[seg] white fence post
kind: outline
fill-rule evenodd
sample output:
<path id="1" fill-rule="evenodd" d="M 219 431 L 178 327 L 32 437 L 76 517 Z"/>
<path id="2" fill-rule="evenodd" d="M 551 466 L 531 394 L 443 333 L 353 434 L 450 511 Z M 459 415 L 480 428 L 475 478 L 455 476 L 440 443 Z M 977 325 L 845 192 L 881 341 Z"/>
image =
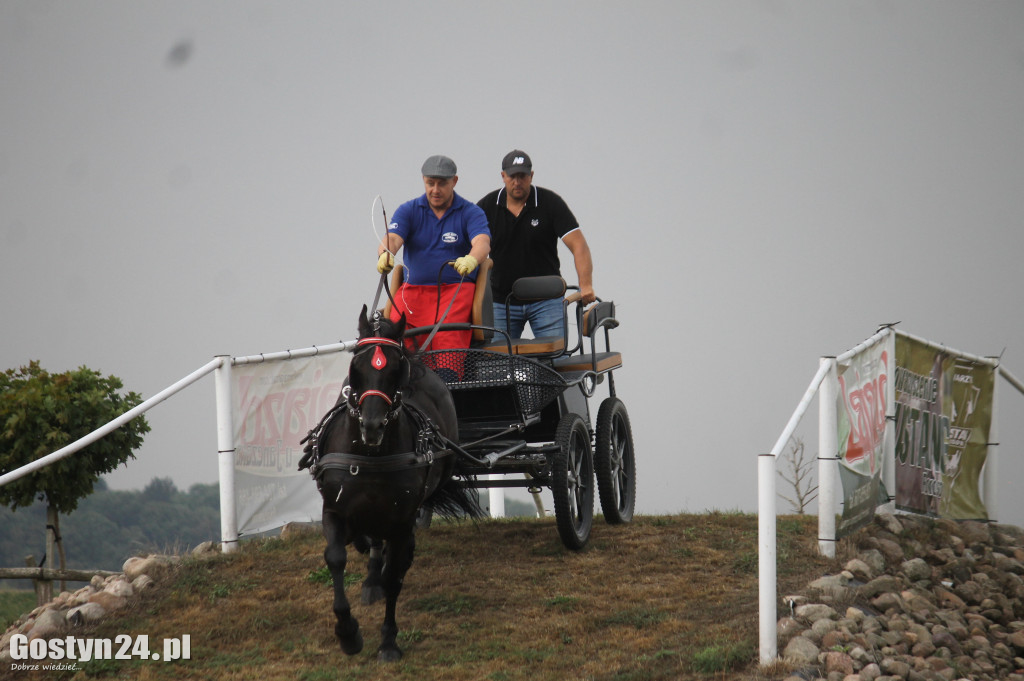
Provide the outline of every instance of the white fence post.
<path id="1" fill-rule="evenodd" d="M 768 664 L 777 657 L 777 609 L 776 605 L 777 589 L 777 546 L 775 505 L 776 501 L 776 455 L 771 453 L 758 455 L 758 518 L 759 548 L 758 552 L 759 564 L 759 642 L 760 660 L 762 664 Z"/>
<path id="2" fill-rule="evenodd" d="M 491 518 L 502 518 L 506 517 L 505 502 L 505 489 L 502 487 L 491 487 L 489 490 L 489 500 L 490 514 Z M 490 474 L 487 479 L 494 481 L 499 480 L 504 480 L 505 476 L 502 474 Z"/>
<path id="3" fill-rule="evenodd" d="M 759 538 L 759 632 L 760 662 L 767 665 L 777 657 L 777 623 L 776 619 L 777 575 L 776 555 L 777 551 L 776 522 L 776 461 L 795 431 L 824 378 L 826 367 L 820 366 L 789 421 L 769 454 L 758 454 L 758 516 Z"/>
<path id="4" fill-rule="evenodd" d="M 818 478 L 818 538 L 819 554 L 834 559 L 836 550 L 836 455 L 838 451 L 836 402 L 838 389 L 837 362 L 836 357 L 821 357 L 820 366 L 825 373 L 818 393 L 819 413 Z"/>
<path id="5" fill-rule="evenodd" d="M 215 372 L 217 423 L 218 455 L 222 549 L 222 553 L 231 553 L 238 548 L 238 538 L 234 475 L 234 431 L 232 411 L 232 399 L 231 376 L 232 360 L 230 356 L 220 355 L 221 362 Z"/>

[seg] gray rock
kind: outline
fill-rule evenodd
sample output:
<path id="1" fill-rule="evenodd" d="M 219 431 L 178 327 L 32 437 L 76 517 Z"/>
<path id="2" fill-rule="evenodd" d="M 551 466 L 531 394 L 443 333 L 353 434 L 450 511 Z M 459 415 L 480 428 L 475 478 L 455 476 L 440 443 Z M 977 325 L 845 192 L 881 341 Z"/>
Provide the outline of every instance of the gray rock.
<path id="1" fill-rule="evenodd" d="M 148 575 L 155 581 L 159 581 L 170 573 L 172 567 L 179 560 L 175 557 L 160 555 L 152 555 L 145 557 L 134 557 L 127 559 L 123 565 L 124 576 L 133 581 L 142 574 Z"/>
<path id="2" fill-rule="evenodd" d="M 931 567 L 926 561 L 921 558 L 915 558 L 902 563 L 900 569 L 911 583 L 924 580 L 930 580 L 932 576 L 932 571 Z"/>
<path id="3" fill-rule="evenodd" d="M 86 623 L 94 622 L 103 618 L 106 614 L 106 610 L 98 603 L 90 602 L 67 611 L 66 617 L 67 621 L 76 626 Z"/>
<path id="4" fill-rule="evenodd" d="M 819 648 L 810 640 L 802 636 L 797 636 L 790 641 L 784 650 L 783 657 L 786 661 L 796 666 L 800 666 L 817 663 L 820 652 Z"/>
<path id="5" fill-rule="evenodd" d="M 847 562 L 843 569 L 852 574 L 856 580 L 867 582 L 874 578 L 878 573 L 866 562 L 859 558 L 854 558 Z M 884 560 L 883 565 L 882 569 L 884 569 Z"/>
<path id="6" fill-rule="evenodd" d="M 54 608 L 46 608 L 37 616 L 29 633 L 30 638 L 47 638 L 63 629 L 65 624 L 64 619 L 58 610 Z"/>
<path id="7" fill-rule="evenodd" d="M 876 522 L 889 532 L 897 536 L 901 535 L 903 533 L 904 529 L 901 523 L 894 515 L 885 513 L 876 514 Z"/>
<path id="8" fill-rule="evenodd" d="M 894 575 L 881 575 L 858 588 L 858 596 L 865 599 L 870 599 L 882 594 L 901 590 L 903 585 L 902 580 Z"/>
<path id="9" fill-rule="evenodd" d="M 886 563 L 883 554 L 877 549 L 870 549 L 859 554 L 857 558 L 867 564 L 873 573 L 872 578 L 882 573 L 886 568 Z"/>
<path id="10" fill-rule="evenodd" d="M 900 660 L 892 659 L 885 659 L 879 664 L 880 668 L 885 674 L 898 677 L 902 679 L 906 679 L 911 670 L 910 665 Z"/>
<path id="11" fill-rule="evenodd" d="M 798 606 L 795 610 L 795 614 L 797 618 L 803 619 L 812 623 L 821 619 L 832 619 L 837 617 L 837 612 L 830 606 L 822 604 L 809 604 Z"/>

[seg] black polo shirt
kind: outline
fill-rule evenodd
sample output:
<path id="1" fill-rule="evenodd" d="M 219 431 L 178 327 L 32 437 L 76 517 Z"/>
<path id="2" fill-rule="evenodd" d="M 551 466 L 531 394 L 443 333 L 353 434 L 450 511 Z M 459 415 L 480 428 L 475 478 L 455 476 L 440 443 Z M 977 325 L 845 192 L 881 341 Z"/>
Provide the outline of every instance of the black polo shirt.
<path id="1" fill-rule="evenodd" d="M 490 256 L 495 263 L 491 273 L 491 284 L 494 302 L 504 302 L 516 279 L 529 276 L 561 275 L 557 241 L 580 225 L 563 199 L 552 191 L 532 185 L 525 206 L 517 218 L 506 208 L 506 189 L 502 188 L 486 195 L 477 204 L 486 213 L 491 233 L 491 245 Z"/>

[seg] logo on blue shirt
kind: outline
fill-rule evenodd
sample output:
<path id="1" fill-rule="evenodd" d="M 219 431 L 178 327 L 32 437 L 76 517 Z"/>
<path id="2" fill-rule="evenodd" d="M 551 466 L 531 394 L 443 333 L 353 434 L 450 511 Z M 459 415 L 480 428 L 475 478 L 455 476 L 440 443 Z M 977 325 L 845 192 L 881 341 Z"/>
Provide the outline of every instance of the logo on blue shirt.
<path id="1" fill-rule="evenodd" d="M 441 238 L 444 243 L 456 243 L 459 238 L 457 234 L 453 232 L 448 232 L 443 234 Z"/>

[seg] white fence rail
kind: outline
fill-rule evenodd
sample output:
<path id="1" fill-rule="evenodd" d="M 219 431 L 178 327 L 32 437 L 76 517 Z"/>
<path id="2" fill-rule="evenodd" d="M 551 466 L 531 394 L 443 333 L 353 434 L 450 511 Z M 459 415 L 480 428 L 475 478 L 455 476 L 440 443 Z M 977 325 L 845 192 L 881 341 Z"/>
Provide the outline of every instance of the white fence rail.
<path id="1" fill-rule="evenodd" d="M 239 536 L 236 511 L 234 423 L 232 393 L 232 367 L 236 366 L 274 361 L 282 361 L 351 350 L 356 347 L 356 340 L 352 340 L 300 349 L 235 357 L 225 355 L 216 357 L 205 365 L 113 420 L 61 449 L 0 476 L 0 487 L 74 454 L 142 414 L 211 373 L 215 376 L 217 423 L 217 441 L 222 550 L 229 553 L 236 548 Z M 491 490 L 492 516 L 503 515 L 504 491 L 496 488 Z"/>
<path id="2" fill-rule="evenodd" d="M 235 365 L 298 358 L 354 349 L 355 340 L 301 349 L 238 357 L 218 356 L 203 366 L 110 422 L 56 451 L 0 476 L 0 486 L 10 483 L 74 454 L 195 383 L 211 373 L 215 373 L 220 496 L 222 549 L 226 552 L 233 551 L 237 544 L 238 536 L 235 508 L 234 467 L 234 432 L 232 414 L 231 381 L 231 367 Z"/>
<path id="3" fill-rule="evenodd" d="M 12 482 L 73 454 L 96 441 L 174 395 L 220 367 L 224 358 L 218 357 L 194 372 L 106 424 L 61 449 L 0 476 L 0 486 Z"/>

